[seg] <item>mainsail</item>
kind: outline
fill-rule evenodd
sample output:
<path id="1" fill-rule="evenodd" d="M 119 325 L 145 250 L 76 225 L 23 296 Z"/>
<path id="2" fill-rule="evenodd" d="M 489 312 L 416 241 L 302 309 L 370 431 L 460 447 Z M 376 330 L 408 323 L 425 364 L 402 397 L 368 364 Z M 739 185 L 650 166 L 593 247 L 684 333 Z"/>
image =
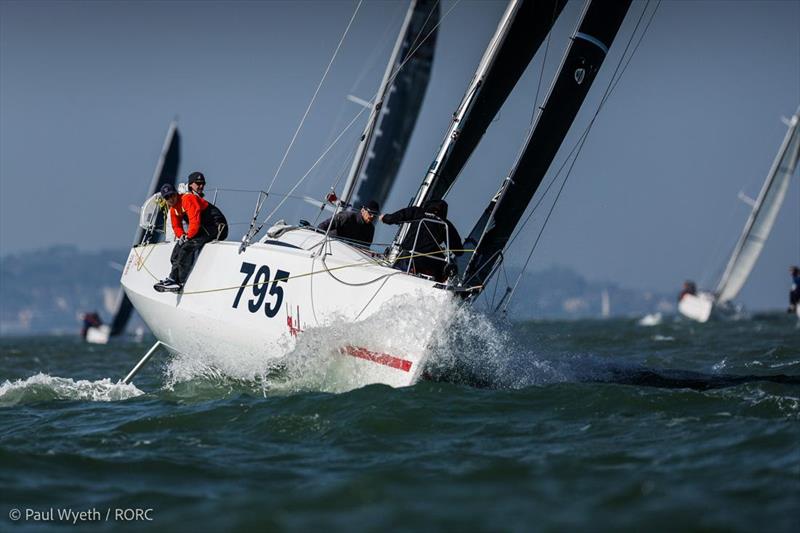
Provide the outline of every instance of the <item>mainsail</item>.
<path id="1" fill-rule="evenodd" d="M 758 258 L 768 237 L 787 192 L 790 178 L 794 174 L 800 155 L 800 108 L 788 123 L 788 130 L 778 153 L 772 165 L 735 248 L 715 291 L 716 302 L 725 303 L 735 298 L 746 281 Z"/>
<path id="2" fill-rule="evenodd" d="M 180 162 L 180 137 L 176 122 L 172 121 L 169 127 L 157 166 L 152 179 L 147 197 L 151 196 L 160 190 L 165 183 L 175 186 Z M 116 309 L 113 316 L 109 336 L 116 336 L 123 333 L 132 313 L 133 306 L 121 287 L 117 299 Z M 133 241 L 134 246 L 140 243 L 146 230 L 138 228 Z M 162 214 L 159 214 L 159 219 L 156 224 L 157 228 L 164 223 Z M 157 242 L 159 238 L 157 234 L 152 237 L 151 242 Z"/>
<path id="3" fill-rule="evenodd" d="M 409 7 L 383 78 L 373 114 L 363 135 L 344 190 L 344 201 L 357 206 L 374 199 L 383 206 L 393 185 L 421 108 L 430 77 L 439 21 L 439 0 L 414 0 Z"/>
<path id="4" fill-rule="evenodd" d="M 630 7 L 631 0 L 596 0 L 585 7 L 556 77 L 534 126 L 529 134 L 524 150 L 498 192 L 492 199 L 465 242 L 466 247 L 477 245 L 466 266 L 462 265 L 464 285 L 481 286 L 486 282 L 516 226 L 545 175 L 585 98 Z"/>

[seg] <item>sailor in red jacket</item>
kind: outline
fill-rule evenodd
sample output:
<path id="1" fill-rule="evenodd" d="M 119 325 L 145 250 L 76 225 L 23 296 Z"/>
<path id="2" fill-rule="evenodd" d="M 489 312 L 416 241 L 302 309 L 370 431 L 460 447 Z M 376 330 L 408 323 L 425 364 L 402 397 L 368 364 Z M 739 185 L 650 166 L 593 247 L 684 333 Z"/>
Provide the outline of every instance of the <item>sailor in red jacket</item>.
<path id="1" fill-rule="evenodd" d="M 218 239 L 225 239 L 227 235 L 227 222 L 218 208 L 204 199 L 205 178 L 201 172 L 193 172 L 189 177 L 189 192 L 181 195 L 168 183 L 161 188 L 161 196 L 168 204 L 171 223 L 176 237 L 176 243 L 171 256 L 172 268 L 169 277 L 154 285 L 155 290 L 161 292 L 180 292 L 192 268 L 196 255 L 207 242 Z M 188 227 L 184 229 L 183 220 L 188 220 Z"/>
<path id="2" fill-rule="evenodd" d="M 176 192 L 171 196 L 178 198 L 171 203 L 169 198 L 165 198 L 170 206 L 169 210 L 172 226 L 176 237 L 179 241 L 196 238 L 201 229 L 201 215 L 204 210 L 208 208 L 209 203 L 200 195 L 192 192 L 181 195 Z M 185 217 L 188 221 L 188 228 L 184 231 L 182 222 Z"/>

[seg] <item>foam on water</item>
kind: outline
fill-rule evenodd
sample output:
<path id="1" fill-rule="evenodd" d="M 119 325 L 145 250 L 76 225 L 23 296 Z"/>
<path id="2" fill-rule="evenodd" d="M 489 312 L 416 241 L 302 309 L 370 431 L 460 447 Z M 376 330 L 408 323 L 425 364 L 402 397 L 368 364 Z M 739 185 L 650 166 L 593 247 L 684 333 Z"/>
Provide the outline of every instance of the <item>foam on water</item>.
<path id="1" fill-rule="evenodd" d="M 427 347 L 428 353 L 424 376 L 429 379 L 499 389 L 512 389 L 568 382 L 601 382 L 674 388 L 695 388 L 703 390 L 742 382 L 720 373 L 727 365 L 724 360 L 709 368 L 710 374 L 654 369 L 629 361 L 621 361 L 610 353 L 597 353 L 589 346 L 573 350 L 555 349 L 552 333 L 537 338 L 529 332 L 522 336 L 513 333 L 513 326 L 451 299 L 438 301 L 411 295 L 390 300 L 371 316 L 356 322 L 338 316 L 322 326 L 308 328 L 296 338 L 286 336 L 268 348 L 270 353 L 246 354 L 233 352 L 180 354 L 175 356 L 167 365 L 167 387 L 172 389 L 176 384 L 202 381 L 204 387 L 246 392 L 288 394 L 303 391 L 341 392 L 357 388 L 368 382 L 353 358 L 343 356 L 340 350 L 346 346 L 355 346 L 389 354 L 408 354 Z M 659 344 L 676 342 L 676 335 L 660 334 L 647 335 L 648 340 Z M 744 366 L 763 365 L 756 359 Z"/>
<path id="2" fill-rule="evenodd" d="M 232 381 L 239 381 L 239 388 L 281 394 L 307 391 L 342 392 L 359 387 L 364 381 L 349 357 L 343 357 L 339 349 L 345 346 L 358 346 L 390 354 L 400 354 L 428 348 L 425 376 L 431 379 L 494 388 L 515 388 L 578 380 L 590 373 L 603 373 L 605 363 L 596 361 L 587 365 L 587 356 L 543 355 L 517 345 L 512 338 L 509 323 L 498 321 L 461 302 L 449 298 L 436 301 L 421 295 L 408 295 L 392 299 L 367 318 L 356 322 L 337 316 L 323 326 L 306 328 L 296 339 L 286 336 L 270 348 L 272 354 L 212 353 L 199 351 L 189 354 L 177 354 L 166 364 L 167 388 L 172 389 L 179 383 L 200 380 L 228 388 Z M 283 354 L 275 359 L 274 352 Z"/>
<path id="3" fill-rule="evenodd" d="M 570 365 L 561 361 L 555 363 L 537 351 L 521 346 L 513 339 L 510 324 L 486 315 L 470 306 L 461 306 L 456 309 L 448 326 L 432 346 L 427 371 L 432 379 L 484 387 L 517 389 L 529 386 L 566 381 L 571 378 Z"/>
<path id="4" fill-rule="evenodd" d="M 447 330 L 446 323 L 458 310 L 456 303 L 448 298 L 438 300 L 419 294 L 392 298 L 367 318 L 354 322 L 343 317 L 333 317 L 325 325 L 307 328 L 295 339 L 287 335 L 270 348 L 271 354 L 246 354 L 230 351 L 223 353 L 198 352 L 189 354 L 178 354 L 170 360 L 167 366 L 167 387 L 173 387 L 177 383 L 198 379 L 212 380 L 231 379 L 260 383 L 265 391 L 292 392 L 307 390 L 339 392 L 357 387 L 364 381 L 350 357 L 344 357 L 340 351 L 345 346 L 365 347 L 370 350 L 389 354 L 420 353 L 432 340 L 437 346 L 442 335 Z"/>
<path id="5" fill-rule="evenodd" d="M 41 401 L 58 400 L 119 401 L 145 394 L 132 384 L 124 384 L 120 382 L 113 382 L 108 378 L 96 381 L 82 380 L 75 381 L 69 378 L 56 377 L 40 373 L 23 380 L 6 381 L 0 385 L 0 406 L 6 407 L 23 403 L 29 403 Z"/>

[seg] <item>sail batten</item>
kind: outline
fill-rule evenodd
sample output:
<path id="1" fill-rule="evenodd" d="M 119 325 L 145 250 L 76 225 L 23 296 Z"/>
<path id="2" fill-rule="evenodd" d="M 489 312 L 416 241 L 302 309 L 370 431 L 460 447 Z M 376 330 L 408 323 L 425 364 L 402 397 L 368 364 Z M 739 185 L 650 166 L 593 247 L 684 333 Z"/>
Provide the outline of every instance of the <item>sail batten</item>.
<path id="1" fill-rule="evenodd" d="M 738 241 L 715 290 L 716 300 L 719 303 L 729 302 L 737 296 L 755 265 L 773 226 L 788 189 L 789 181 L 797 166 L 800 155 L 800 108 L 789 122 L 789 128 L 769 172 Z"/>

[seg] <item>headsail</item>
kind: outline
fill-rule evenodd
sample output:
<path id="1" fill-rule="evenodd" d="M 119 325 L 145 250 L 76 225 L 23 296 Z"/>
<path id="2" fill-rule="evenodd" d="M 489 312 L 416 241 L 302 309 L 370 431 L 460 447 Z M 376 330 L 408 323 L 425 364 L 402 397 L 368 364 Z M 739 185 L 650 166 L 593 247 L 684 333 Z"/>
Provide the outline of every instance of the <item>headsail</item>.
<path id="1" fill-rule="evenodd" d="M 789 127 L 783 142 L 764 183 L 730 259 L 715 291 L 716 300 L 721 303 L 727 302 L 735 298 L 746 281 L 758 258 L 768 237 L 787 192 L 790 178 L 794 174 L 800 155 L 800 108 L 788 123 Z"/>
<path id="2" fill-rule="evenodd" d="M 465 247 L 476 246 L 472 257 L 462 256 L 469 263 L 462 269 L 464 284 L 472 286 L 482 286 L 490 275 L 512 233 L 545 175 L 585 98 L 630 7 L 631 0 L 595 0 L 586 6 L 541 111 L 528 137 L 524 150 L 498 192 L 492 199 L 465 242 Z"/>
<path id="3" fill-rule="evenodd" d="M 410 5 L 385 73 L 375 106 L 376 110 L 364 133 L 344 190 L 344 201 L 357 206 L 372 199 L 383 205 L 393 185 L 417 119 L 428 86 L 436 40 L 440 9 L 438 0 L 414 0 Z"/>
<path id="4" fill-rule="evenodd" d="M 512 0 L 509 4 L 465 94 L 455 113 L 441 145 L 412 204 L 419 207 L 428 200 L 441 199 L 449 189 L 464 166 L 488 127 L 523 73 L 564 7 L 566 0 Z M 402 241 L 407 230 L 404 224 L 395 240 L 396 244 Z"/>
<path id="5" fill-rule="evenodd" d="M 170 123 L 159 160 L 149 188 L 148 198 L 159 191 L 164 184 L 170 184 L 175 186 L 180 162 L 180 137 L 175 120 L 174 121 Z M 124 331 L 133 309 L 132 304 L 121 287 L 117 299 L 117 304 L 111 324 L 110 336 L 120 335 Z M 144 235 L 144 229 L 138 228 L 133 241 L 134 246 L 140 243 Z M 163 224 L 163 215 L 159 214 L 159 219 L 156 224 L 156 228 Z M 154 243 L 160 238 L 157 234 L 152 239 Z"/>

